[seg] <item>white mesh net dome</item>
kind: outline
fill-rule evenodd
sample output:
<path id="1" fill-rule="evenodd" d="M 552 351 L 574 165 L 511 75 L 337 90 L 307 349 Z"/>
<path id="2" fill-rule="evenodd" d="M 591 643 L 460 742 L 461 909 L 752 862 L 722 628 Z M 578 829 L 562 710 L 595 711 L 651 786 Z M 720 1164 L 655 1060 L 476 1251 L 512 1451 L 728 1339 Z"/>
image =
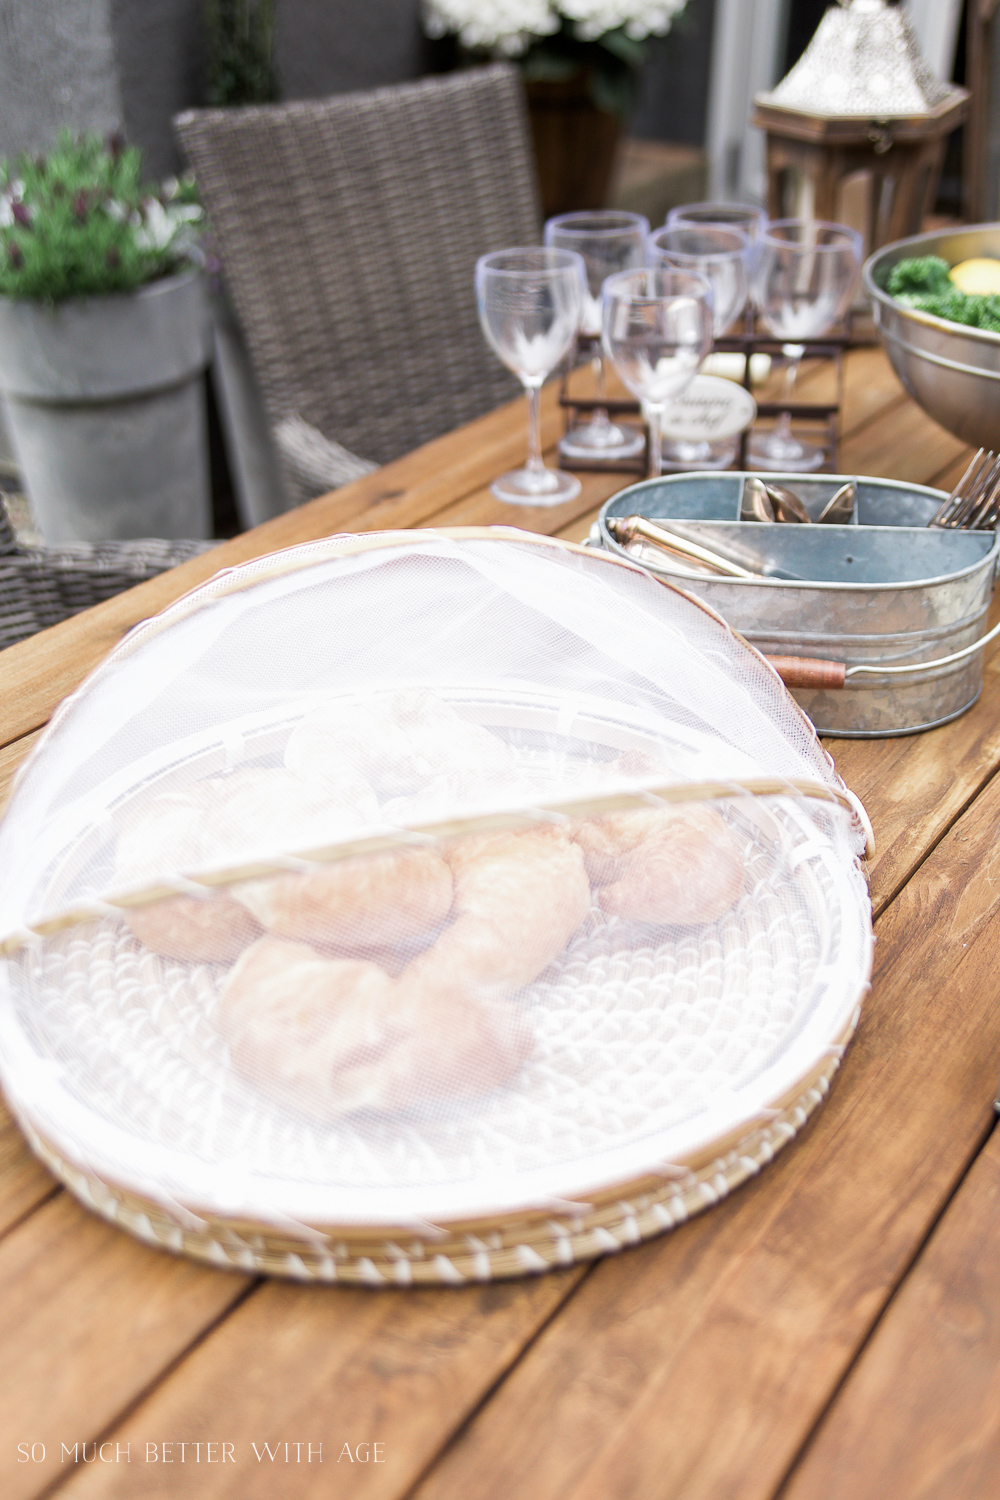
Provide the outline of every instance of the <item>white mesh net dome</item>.
<path id="1" fill-rule="evenodd" d="M 819 1099 L 851 1028 L 870 967 L 870 908 L 858 861 L 866 842 L 860 816 L 804 716 L 762 659 L 700 603 L 609 556 L 499 529 L 334 538 L 226 572 L 133 632 L 58 713 L 22 773 L 0 832 L 0 1068 L 8 1097 L 32 1144 L 88 1203 L 147 1238 L 228 1264 L 334 1279 L 452 1280 L 535 1269 L 611 1249 L 676 1221 L 765 1160 Z"/>

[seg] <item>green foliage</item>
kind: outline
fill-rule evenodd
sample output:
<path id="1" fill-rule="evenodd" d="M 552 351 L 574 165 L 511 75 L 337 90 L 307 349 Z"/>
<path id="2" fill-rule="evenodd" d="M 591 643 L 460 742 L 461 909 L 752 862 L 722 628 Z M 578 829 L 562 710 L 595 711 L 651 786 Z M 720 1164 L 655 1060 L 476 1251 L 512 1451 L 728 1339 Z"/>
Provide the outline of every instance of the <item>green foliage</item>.
<path id="1" fill-rule="evenodd" d="M 948 264 L 935 255 L 901 260 L 890 270 L 886 279 L 886 289 L 891 296 L 895 297 L 905 293 L 932 293 L 945 292 L 951 287 Z"/>
<path id="2" fill-rule="evenodd" d="M 536 41 L 519 60 L 522 72 L 527 80 L 561 80 L 584 72 L 592 102 L 601 109 L 626 119 L 636 105 L 642 67 L 648 56 L 650 42 L 632 39 L 622 27 L 606 32 L 596 39 L 583 39 L 578 36 L 572 23 L 564 19 L 558 32 Z"/>
<path id="3" fill-rule="evenodd" d="M 22 157 L 12 166 L 5 161 L 0 168 L 0 296 L 57 302 L 69 298 L 129 291 L 177 270 L 189 254 L 202 216 L 193 182 L 165 184 L 161 189 L 143 183 L 140 152 L 114 137 L 105 143 L 95 136 L 76 138 L 65 131 L 49 156 Z"/>
<path id="4" fill-rule="evenodd" d="M 1000 333 L 1000 296 L 995 294 L 987 295 L 967 294 L 954 287 L 950 292 L 932 293 L 906 293 L 897 298 L 902 304 L 934 315 L 951 322 Z"/>
<path id="5" fill-rule="evenodd" d="M 950 281 L 948 264 L 935 256 L 901 260 L 890 270 L 885 283 L 885 290 L 903 305 L 926 312 L 951 322 L 1000 333 L 1000 294 L 983 295 L 964 293 Z"/>
<path id="6" fill-rule="evenodd" d="M 648 51 L 648 42 L 631 38 L 624 29 L 620 28 L 603 33 L 598 44 L 630 67 L 638 70 L 644 65 Z"/>
<path id="7" fill-rule="evenodd" d="M 274 0 L 206 0 L 206 26 L 208 41 L 208 99 L 211 104 L 225 106 L 272 102 L 280 97 L 279 81 L 273 61 Z"/>

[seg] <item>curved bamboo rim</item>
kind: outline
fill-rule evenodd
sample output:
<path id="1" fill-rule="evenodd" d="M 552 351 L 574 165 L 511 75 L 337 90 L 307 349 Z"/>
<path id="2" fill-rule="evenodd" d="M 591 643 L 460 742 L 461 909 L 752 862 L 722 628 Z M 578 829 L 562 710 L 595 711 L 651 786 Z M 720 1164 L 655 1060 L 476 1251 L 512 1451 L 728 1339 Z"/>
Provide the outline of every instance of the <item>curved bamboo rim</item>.
<path id="1" fill-rule="evenodd" d="M 588 798 L 543 803 L 533 808 L 416 825 L 397 834 L 380 835 L 298 851 L 244 865 L 194 873 L 72 906 L 50 917 L 7 934 L 0 942 L 0 955 L 10 956 L 37 942 L 71 928 L 182 896 L 209 898 L 215 890 L 290 873 L 302 873 L 313 866 L 407 850 L 441 840 L 523 828 L 547 821 L 569 822 L 618 811 L 709 800 L 730 800 L 742 797 L 789 796 L 837 805 L 861 822 L 866 834 L 866 855 L 874 855 L 874 838 L 868 818 L 860 818 L 858 801 L 848 792 L 809 780 L 763 777 L 694 783 L 670 783 L 631 792 L 618 792 Z"/>
<path id="2" fill-rule="evenodd" d="M 86 1207 L 153 1246 L 190 1256 L 218 1268 L 278 1276 L 292 1280 L 367 1285 L 454 1285 L 534 1274 L 615 1253 L 672 1229 L 715 1204 L 762 1169 L 798 1133 L 823 1100 L 860 1017 L 860 1001 L 847 1024 L 804 1078 L 749 1124 L 676 1162 L 663 1162 L 658 1171 L 591 1193 L 589 1202 L 562 1202 L 501 1216 L 437 1225 L 414 1226 L 302 1225 L 297 1235 L 271 1225 L 181 1207 L 186 1223 L 158 1203 L 73 1165 L 25 1119 L 20 1122 L 35 1153 Z"/>

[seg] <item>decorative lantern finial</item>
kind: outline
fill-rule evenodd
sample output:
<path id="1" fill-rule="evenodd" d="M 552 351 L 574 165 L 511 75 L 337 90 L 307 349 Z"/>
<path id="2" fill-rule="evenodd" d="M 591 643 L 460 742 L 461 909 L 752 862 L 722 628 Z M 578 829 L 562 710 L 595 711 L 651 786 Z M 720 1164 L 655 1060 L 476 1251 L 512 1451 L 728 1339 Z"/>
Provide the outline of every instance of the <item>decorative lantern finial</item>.
<path id="1" fill-rule="evenodd" d="M 947 136 L 966 115 L 968 91 L 935 78 L 922 55 L 906 13 L 879 0 L 842 0 L 827 10 L 806 50 L 784 79 L 771 90 L 756 96 L 753 123 L 767 132 L 768 209 L 773 218 L 796 215 L 851 223 L 862 231 L 867 251 L 919 231 L 934 200 Z"/>
<path id="2" fill-rule="evenodd" d="M 784 79 L 772 90 L 757 96 L 757 103 L 768 108 L 793 110 L 828 118 L 861 117 L 882 120 L 931 114 L 962 95 L 962 91 L 935 78 L 922 55 L 917 38 L 904 11 L 879 0 L 840 0 L 840 6 L 827 10 L 806 50 Z"/>

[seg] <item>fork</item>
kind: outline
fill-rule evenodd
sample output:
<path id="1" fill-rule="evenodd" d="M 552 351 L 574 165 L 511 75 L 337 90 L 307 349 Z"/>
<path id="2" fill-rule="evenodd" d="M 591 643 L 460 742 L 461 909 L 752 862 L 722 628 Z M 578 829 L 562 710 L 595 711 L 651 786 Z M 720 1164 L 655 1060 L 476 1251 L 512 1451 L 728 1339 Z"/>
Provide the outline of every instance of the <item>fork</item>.
<path id="1" fill-rule="evenodd" d="M 1000 515 L 1000 458 L 990 450 L 981 448 L 974 457 L 953 491 L 931 520 L 928 526 L 958 529 L 988 529 L 995 526 Z"/>

